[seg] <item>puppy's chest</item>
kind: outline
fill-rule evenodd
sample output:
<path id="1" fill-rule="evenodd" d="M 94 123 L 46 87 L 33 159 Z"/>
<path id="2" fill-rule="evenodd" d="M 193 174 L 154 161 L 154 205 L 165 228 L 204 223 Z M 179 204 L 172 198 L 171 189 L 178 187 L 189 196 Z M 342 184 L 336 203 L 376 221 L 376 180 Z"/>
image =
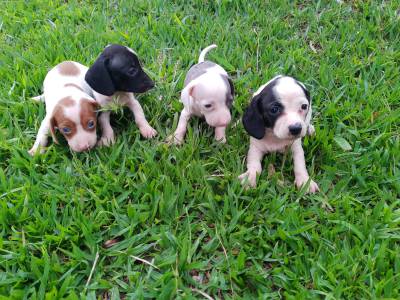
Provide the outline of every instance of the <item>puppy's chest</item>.
<path id="1" fill-rule="evenodd" d="M 276 137 L 270 134 L 266 134 L 263 139 L 260 140 L 254 139 L 256 144 L 258 148 L 263 150 L 265 152 L 283 152 L 287 150 L 293 143 L 293 141 L 291 140 L 283 140 Z"/>

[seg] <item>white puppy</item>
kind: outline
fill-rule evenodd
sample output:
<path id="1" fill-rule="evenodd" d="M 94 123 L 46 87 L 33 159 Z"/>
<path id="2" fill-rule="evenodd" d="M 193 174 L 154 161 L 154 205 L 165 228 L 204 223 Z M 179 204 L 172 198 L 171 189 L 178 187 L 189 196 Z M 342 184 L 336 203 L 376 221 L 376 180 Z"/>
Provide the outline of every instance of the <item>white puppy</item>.
<path id="1" fill-rule="evenodd" d="M 97 141 L 96 128 L 97 119 L 96 112 L 99 106 L 90 94 L 91 90 L 83 78 L 88 68 L 78 63 L 71 61 L 66 61 L 59 64 L 49 71 L 45 78 L 43 86 L 44 90 L 44 94 L 32 99 L 46 102 L 46 115 L 40 126 L 34 145 L 29 151 L 31 155 L 35 154 L 38 149 L 47 145 L 49 132 L 51 134 L 54 142 L 58 143 L 55 133 L 57 128 L 67 140 L 71 150 L 78 152 L 88 150 L 95 146 Z M 40 149 L 42 153 L 44 148 Z"/>
<path id="2" fill-rule="evenodd" d="M 245 183 L 248 182 L 253 188 L 256 184 L 256 180 L 257 174 L 261 173 L 262 168 L 261 163 L 264 155 L 269 152 L 283 151 L 289 146 L 293 153 L 295 180 L 295 184 L 299 188 L 306 184 L 309 180 L 309 192 L 313 193 L 319 190 L 318 186 L 314 181 L 310 179 L 306 168 L 303 147 L 302 149 L 301 139 L 307 133 L 311 135 L 314 133 L 314 127 L 310 124 L 312 111 L 309 93 L 303 84 L 291 77 L 283 76 L 277 76 L 259 88 L 253 96 L 250 106 L 246 109 L 243 119 L 244 128 L 250 135 L 250 146 L 247 157 L 247 171 L 238 177 Z"/>
<path id="3" fill-rule="evenodd" d="M 234 86 L 226 71 L 222 67 L 215 63 L 210 61 L 204 61 L 206 53 L 210 50 L 217 47 L 216 45 L 210 45 L 201 52 L 198 63 L 190 68 L 186 76 L 184 83 L 184 88 L 181 93 L 181 102 L 185 105 L 181 113 L 176 131 L 171 138 L 176 144 L 182 143 L 187 127 L 187 123 L 192 115 L 200 117 L 204 117 L 206 121 L 210 126 L 215 127 L 215 138 L 217 141 L 226 142 L 225 132 L 226 126 L 231 122 L 231 115 L 230 110 L 234 96 Z"/>

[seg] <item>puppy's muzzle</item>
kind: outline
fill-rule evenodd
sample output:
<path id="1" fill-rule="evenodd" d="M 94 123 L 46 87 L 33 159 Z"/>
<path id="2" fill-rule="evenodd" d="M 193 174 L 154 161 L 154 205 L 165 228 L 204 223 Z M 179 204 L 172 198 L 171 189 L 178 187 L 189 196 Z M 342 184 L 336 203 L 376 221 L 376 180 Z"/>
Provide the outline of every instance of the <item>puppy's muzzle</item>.
<path id="1" fill-rule="evenodd" d="M 294 124 L 289 126 L 288 128 L 291 135 L 296 136 L 300 134 L 302 130 L 302 126 L 301 123 L 296 123 Z"/>

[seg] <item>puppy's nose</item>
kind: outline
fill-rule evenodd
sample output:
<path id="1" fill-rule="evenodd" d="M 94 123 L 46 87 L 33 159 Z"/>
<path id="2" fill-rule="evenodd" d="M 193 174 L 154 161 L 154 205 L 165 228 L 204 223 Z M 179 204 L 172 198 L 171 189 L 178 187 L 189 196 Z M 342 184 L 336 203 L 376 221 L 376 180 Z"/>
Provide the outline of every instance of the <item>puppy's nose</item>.
<path id="1" fill-rule="evenodd" d="M 297 135 L 301 132 L 302 128 L 302 127 L 301 123 L 296 123 L 294 124 L 289 126 L 289 131 L 292 135 L 296 136 Z"/>

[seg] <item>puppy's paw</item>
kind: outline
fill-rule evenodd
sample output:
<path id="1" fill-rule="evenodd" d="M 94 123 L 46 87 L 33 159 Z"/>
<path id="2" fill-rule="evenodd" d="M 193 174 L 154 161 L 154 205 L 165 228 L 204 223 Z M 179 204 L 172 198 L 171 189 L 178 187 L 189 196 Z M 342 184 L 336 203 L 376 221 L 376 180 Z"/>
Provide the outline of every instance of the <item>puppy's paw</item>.
<path id="1" fill-rule="evenodd" d="M 241 181 L 242 185 L 244 185 L 247 187 L 252 187 L 252 188 L 256 187 L 256 185 L 257 173 L 248 171 L 247 171 L 239 176 L 238 175 L 238 179 Z"/>
<path id="2" fill-rule="evenodd" d="M 226 142 L 226 137 L 224 136 L 221 137 L 215 136 L 215 140 L 220 143 L 225 144 Z"/>
<path id="3" fill-rule="evenodd" d="M 141 134 L 144 138 L 149 139 L 155 137 L 157 135 L 157 131 L 149 125 L 144 125 L 146 126 L 141 126 L 139 129 Z"/>
<path id="4" fill-rule="evenodd" d="M 28 153 L 32 156 L 34 156 L 35 155 L 37 151 L 37 147 L 32 147 L 29 151 L 28 149 Z"/>
<path id="5" fill-rule="evenodd" d="M 181 145 L 183 142 L 183 136 L 182 138 L 174 134 L 169 136 L 168 136 L 166 140 L 168 144 Z"/>
<path id="6" fill-rule="evenodd" d="M 300 189 L 305 185 L 306 185 L 309 179 L 309 177 L 301 177 L 295 179 L 295 183 L 298 189 Z M 310 181 L 307 193 L 315 193 L 319 191 L 319 187 L 318 187 L 317 183 L 310 179 Z"/>
<path id="7" fill-rule="evenodd" d="M 97 145 L 99 147 L 103 147 L 103 146 L 107 147 L 110 146 L 115 143 L 115 137 L 113 132 L 112 134 L 104 135 L 98 140 Z"/>
<path id="8" fill-rule="evenodd" d="M 313 136 L 315 133 L 315 129 L 313 125 L 311 124 L 310 123 L 307 129 L 307 133 L 309 136 Z"/>
<path id="9" fill-rule="evenodd" d="M 28 149 L 28 153 L 32 156 L 34 156 L 38 151 L 40 154 L 44 154 L 46 150 L 46 148 L 44 147 L 37 147 L 33 146 L 29 151 Z"/>

